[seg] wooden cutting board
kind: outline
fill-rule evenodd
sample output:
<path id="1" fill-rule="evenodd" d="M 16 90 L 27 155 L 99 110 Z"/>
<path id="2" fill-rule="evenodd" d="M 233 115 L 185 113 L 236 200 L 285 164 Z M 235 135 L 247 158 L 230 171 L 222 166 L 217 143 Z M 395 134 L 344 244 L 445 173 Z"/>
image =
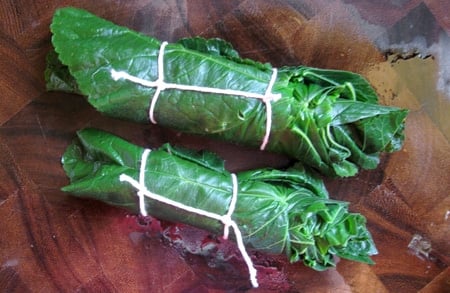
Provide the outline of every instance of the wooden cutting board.
<path id="1" fill-rule="evenodd" d="M 450 130 L 450 94 L 437 81 L 448 81 L 439 49 L 434 58 L 401 60 L 386 59 L 385 52 L 392 44 L 412 42 L 416 33 L 422 33 L 426 41 L 425 48 L 443 46 L 450 32 L 447 15 L 448 1 L 384 1 L 380 4 L 363 1 L 139 1 L 79 1 L 40 1 L 34 4 L 23 1 L 4 1 L 0 6 L 0 193 L 0 292 L 231 292 L 249 289 L 246 274 L 239 271 L 239 259 L 233 258 L 229 266 L 212 267 L 207 258 L 181 250 L 171 238 L 153 234 L 154 227 L 123 211 L 99 203 L 74 199 L 59 191 L 68 182 L 60 165 L 60 157 L 78 129 L 91 126 L 111 131 L 138 144 L 155 147 L 167 142 L 196 149 L 210 149 L 227 160 L 227 168 L 232 171 L 265 166 L 284 167 L 288 162 L 287 158 L 182 134 L 156 126 L 139 125 L 107 118 L 97 113 L 79 96 L 46 92 L 43 77 L 46 53 L 50 48 L 49 24 L 55 8 L 68 5 L 80 7 L 118 23 L 168 41 L 189 36 L 220 37 L 232 43 L 243 56 L 278 66 L 303 64 L 318 67 L 351 70 L 365 75 L 375 87 L 382 103 L 408 108 L 411 112 L 407 121 L 405 146 L 400 152 L 384 156 L 377 170 L 364 171 L 352 178 L 327 181 L 331 197 L 351 202 L 350 209 L 364 214 L 379 250 L 373 266 L 341 260 L 336 269 L 323 272 L 312 271 L 299 264 L 289 264 L 281 257 L 264 256 L 257 268 L 262 275 L 261 288 L 249 291 L 258 292 L 450 292 L 450 225 Z M 192 240 L 200 232 L 186 228 Z M 411 23 L 420 29 L 410 30 Z"/>

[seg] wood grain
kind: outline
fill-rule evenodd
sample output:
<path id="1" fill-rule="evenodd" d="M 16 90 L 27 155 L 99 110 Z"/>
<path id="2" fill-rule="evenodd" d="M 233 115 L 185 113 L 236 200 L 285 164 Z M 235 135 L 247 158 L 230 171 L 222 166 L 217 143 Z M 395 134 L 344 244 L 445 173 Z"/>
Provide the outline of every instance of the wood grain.
<path id="1" fill-rule="evenodd" d="M 0 159 L 0 292 L 234 292 L 238 291 L 263 292 L 418 292 L 450 292 L 448 268 L 450 260 L 449 224 L 450 156 L 449 136 L 423 104 L 414 87 L 391 62 L 385 60 L 385 53 L 377 46 L 390 32 L 398 22 L 407 23 L 411 10 L 416 15 L 423 9 L 437 21 L 429 24 L 433 31 L 448 32 L 448 18 L 441 12 L 447 1 L 330 1 L 294 0 L 258 1 L 243 0 L 223 1 L 146 1 L 142 0 L 122 1 L 6 1 L 0 4 Z M 51 48 L 49 26 L 55 8 L 69 5 L 84 8 L 118 23 L 168 41 L 189 36 L 220 37 L 230 41 L 243 56 L 279 66 L 304 64 L 312 66 L 350 70 L 364 74 L 375 87 L 383 103 L 408 108 L 411 112 L 407 122 L 405 146 L 400 152 L 383 156 L 380 166 L 376 170 L 363 171 L 353 178 L 325 181 L 333 198 L 350 201 L 350 209 L 365 214 L 379 251 L 373 266 L 341 260 L 336 268 L 325 272 L 315 272 L 299 264 L 289 264 L 282 256 L 259 256 L 258 269 L 262 277 L 261 289 L 249 289 L 246 275 L 237 269 L 239 260 L 233 257 L 228 266 L 212 268 L 207 258 L 181 251 L 174 243 L 154 233 L 136 217 L 125 212 L 99 203 L 74 199 L 58 190 L 68 182 L 60 165 L 60 156 L 80 128 L 91 126 L 107 130 L 138 144 L 155 147 L 167 142 L 196 149 L 210 149 L 226 159 L 227 169 L 234 171 L 265 166 L 284 167 L 290 162 L 287 158 L 179 133 L 156 126 L 137 125 L 104 117 L 95 111 L 79 96 L 46 92 L 43 77 L 46 53 Z M 407 247 L 417 234 L 433 247 L 428 255 L 416 255 Z M 434 95 L 430 95 L 429 101 L 439 99 Z"/>

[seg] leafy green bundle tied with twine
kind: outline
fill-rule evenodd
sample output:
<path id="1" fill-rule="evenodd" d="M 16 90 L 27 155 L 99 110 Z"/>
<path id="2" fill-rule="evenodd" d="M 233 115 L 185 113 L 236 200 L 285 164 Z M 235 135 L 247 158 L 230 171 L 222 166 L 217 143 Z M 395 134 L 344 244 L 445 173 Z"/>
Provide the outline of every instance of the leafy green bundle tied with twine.
<path id="1" fill-rule="evenodd" d="M 144 182 L 147 189 L 168 199 L 185 205 L 220 215 L 225 215 L 230 205 L 234 188 L 236 188 L 236 201 L 231 218 L 240 230 L 244 244 L 248 248 L 271 254 L 286 254 L 291 262 L 303 261 L 304 264 L 316 270 L 321 270 L 335 266 L 334 256 L 372 264 L 370 256 L 377 253 L 372 238 L 365 225 L 366 220 L 361 214 L 348 212 L 348 203 L 330 199 L 321 180 L 299 169 L 285 170 L 262 169 L 246 171 L 236 174 L 236 186 L 231 179 L 231 175 L 224 167 L 224 162 L 212 153 L 204 152 L 200 153 L 173 147 L 167 144 L 150 152 L 145 162 L 145 169 L 141 170 L 144 148 L 137 146 L 107 132 L 90 128 L 79 131 L 76 139 L 67 149 L 62 158 L 64 169 L 71 182 L 62 190 L 75 196 L 94 199 L 135 212 L 139 211 L 139 202 L 136 189 L 128 182 L 121 180 L 124 175 L 137 180 L 144 174 Z M 223 224 L 214 219 L 180 209 L 149 197 L 144 197 L 144 207 L 149 214 L 164 220 L 188 224 L 216 233 L 223 232 Z"/>
<path id="2" fill-rule="evenodd" d="M 186 132 L 205 135 L 249 146 L 259 146 L 263 149 L 288 155 L 326 175 L 335 176 L 353 176 L 359 168 L 372 169 L 378 165 L 380 153 L 399 150 L 403 142 L 404 121 L 408 110 L 380 105 L 374 90 L 364 78 L 352 72 L 320 69 L 303 66 L 276 68 L 247 59 L 242 59 L 230 44 L 218 39 L 207 40 L 200 38 L 183 39 L 171 45 L 112 23 L 83 10 L 72 8 L 64 8 L 56 11 L 51 27 L 53 44 L 55 51 L 49 54 L 46 75 L 48 89 L 75 92 L 88 96 L 88 102 L 105 115 L 145 123 L 152 122 Z"/>

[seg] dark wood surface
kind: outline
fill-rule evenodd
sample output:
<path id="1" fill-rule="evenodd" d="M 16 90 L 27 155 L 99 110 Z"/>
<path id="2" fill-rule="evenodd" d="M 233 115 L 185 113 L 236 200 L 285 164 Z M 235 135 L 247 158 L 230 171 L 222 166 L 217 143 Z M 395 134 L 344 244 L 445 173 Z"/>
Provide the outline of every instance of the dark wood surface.
<path id="1" fill-rule="evenodd" d="M 84 8 L 118 23 L 169 41 L 188 36 L 221 37 L 231 42 L 242 55 L 278 66 L 304 64 L 311 66 L 351 70 L 365 75 L 379 92 L 382 103 L 411 109 L 407 123 L 405 147 L 400 152 L 384 156 L 377 170 L 363 171 L 354 178 L 327 181 L 331 197 L 351 202 L 350 208 L 365 215 L 379 251 L 373 266 L 341 260 L 336 268 L 325 272 L 310 271 L 299 264 L 288 264 L 282 258 L 269 256 L 257 269 L 265 274 L 260 289 L 250 290 L 256 292 L 284 291 L 296 292 L 450 292 L 450 212 L 449 79 L 448 59 L 443 52 L 449 52 L 450 21 L 448 15 L 450 1 L 350 1 L 281 1 L 138 1 L 18 1 L 6 0 L 0 7 L 0 292 L 233 292 L 245 285 L 246 275 L 227 275 L 226 270 L 208 267 L 204 258 L 182 253 L 171 242 L 163 241 L 135 217 L 121 210 L 98 203 L 74 199 L 58 190 L 68 182 L 60 166 L 60 157 L 78 129 L 93 126 L 111 131 L 139 144 L 154 147 L 166 142 L 198 149 L 205 148 L 218 152 L 227 162 L 227 167 L 232 171 L 269 165 L 279 167 L 286 166 L 287 158 L 177 133 L 155 126 L 138 125 L 106 118 L 97 113 L 79 96 L 46 92 L 43 80 L 44 58 L 50 47 L 49 24 L 55 8 L 68 5 Z M 428 59 L 386 60 L 386 51 L 394 51 L 410 57 L 408 48 L 422 55 L 434 54 Z M 418 256 L 407 246 L 418 236 L 432 249 Z"/>

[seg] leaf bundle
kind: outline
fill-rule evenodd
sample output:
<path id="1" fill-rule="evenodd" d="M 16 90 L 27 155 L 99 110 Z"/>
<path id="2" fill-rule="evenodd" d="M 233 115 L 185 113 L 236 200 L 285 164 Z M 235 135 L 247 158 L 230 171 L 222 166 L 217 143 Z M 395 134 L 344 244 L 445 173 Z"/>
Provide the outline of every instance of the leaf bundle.
<path id="1" fill-rule="evenodd" d="M 297 168 L 285 171 L 266 169 L 246 171 L 237 174 L 237 200 L 235 209 L 231 216 L 241 231 L 246 247 L 270 254 L 286 254 L 291 262 L 302 261 L 306 265 L 317 270 L 323 270 L 336 265 L 334 256 L 367 263 L 372 263 L 370 256 L 377 253 L 375 246 L 365 224 L 366 220 L 361 214 L 348 212 L 348 203 L 330 199 L 321 180 Z M 102 201 L 108 204 L 125 208 L 132 212 L 139 212 L 138 198 L 134 186 L 120 180 L 122 173 L 138 180 L 140 173 L 141 160 L 144 149 L 109 133 L 91 128 L 78 131 L 76 140 L 67 148 L 62 160 L 65 171 L 71 182 L 62 190 L 79 197 L 90 198 Z M 158 149 L 151 151 L 145 165 L 145 184 L 150 191 L 182 204 L 220 215 L 226 214 L 232 197 L 233 185 L 230 174 L 224 167 L 224 162 L 214 154 L 206 152 L 198 153 L 173 147 L 167 144 Z M 187 224 L 220 234 L 223 230 L 223 225 L 219 221 L 182 210 L 155 200 L 145 197 L 145 207 L 151 215 L 165 220 Z"/>
<path id="2" fill-rule="evenodd" d="M 404 121 L 408 110 L 380 105 L 375 91 L 361 75 L 346 71 L 320 69 L 303 66 L 278 68 L 271 92 L 282 97 L 270 102 L 271 110 L 269 114 L 266 104 L 258 99 L 234 95 L 203 92 L 167 88 L 162 90 L 152 112 L 158 124 L 185 132 L 204 135 L 248 146 L 260 146 L 266 134 L 267 121 L 270 117 L 270 136 L 265 149 L 288 155 L 328 176 L 353 176 L 359 168 L 372 169 L 378 165 L 380 153 L 399 150 L 403 142 Z M 56 11 L 51 27 L 54 51 L 49 55 L 46 75 L 48 89 L 76 92 L 87 96 L 89 102 L 99 111 L 109 116 L 145 123 L 149 123 L 149 111 L 157 89 L 124 79 L 114 80 L 112 72 L 119 71 L 144 81 L 153 82 L 159 78 L 160 41 L 112 23 L 80 9 L 64 8 Z M 264 95 L 271 80 L 274 68 L 270 65 L 243 58 L 227 43 L 219 39 L 190 38 L 167 45 L 162 54 L 163 80 L 174 84 L 232 90 Z"/>

